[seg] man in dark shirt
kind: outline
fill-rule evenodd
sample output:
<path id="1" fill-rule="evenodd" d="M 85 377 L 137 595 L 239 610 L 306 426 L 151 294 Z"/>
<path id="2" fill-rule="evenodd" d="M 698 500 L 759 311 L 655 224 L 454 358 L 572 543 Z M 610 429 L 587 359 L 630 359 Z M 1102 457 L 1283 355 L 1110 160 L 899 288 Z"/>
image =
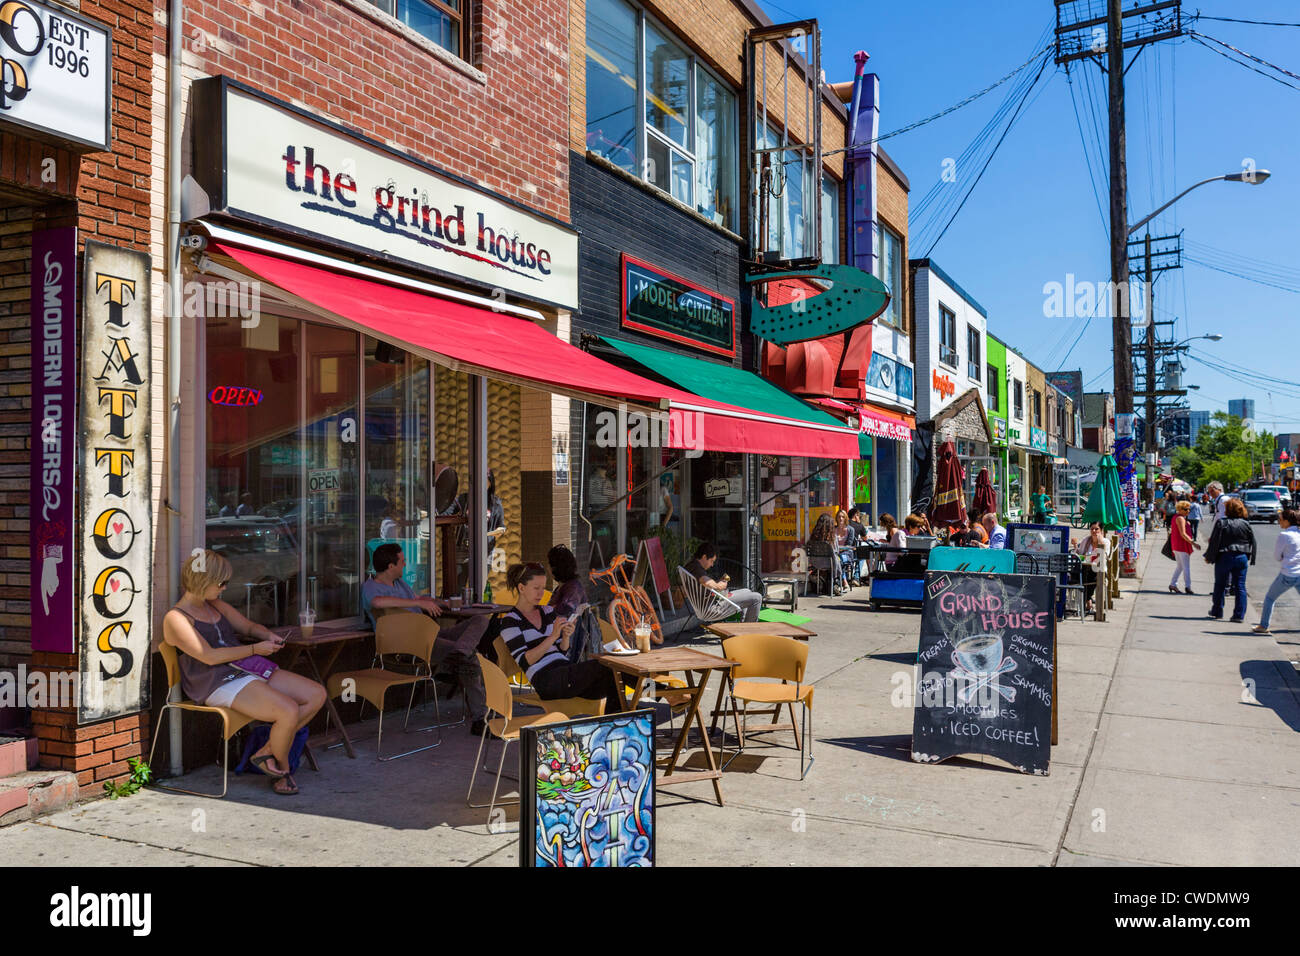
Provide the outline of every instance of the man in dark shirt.
<path id="1" fill-rule="evenodd" d="M 708 573 L 718 559 L 717 548 L 712 542 L 705 542 L 698 546 L 691 561 L 685 566 L 685 570 L 705 587 L 723 594 L 742 608 L 744 622 L 756 622 L 762 603 L 762 596 L 756 592 L 746 589 L 728 590 L 729 575 L 724 575 L 719 579 L 715 579 Z"/>

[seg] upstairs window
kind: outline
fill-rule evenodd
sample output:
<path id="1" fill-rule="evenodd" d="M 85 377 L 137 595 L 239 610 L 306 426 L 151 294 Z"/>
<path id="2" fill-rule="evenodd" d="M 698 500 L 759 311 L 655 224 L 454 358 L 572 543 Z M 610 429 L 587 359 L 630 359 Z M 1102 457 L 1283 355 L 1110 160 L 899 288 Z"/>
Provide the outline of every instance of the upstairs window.
<path id="1" fill-rule="evenodd" d="M 735 94 L 669 34 L 640 10 L 620 0 L 590 0 L 586 5 L 586 140 L 588 150 L 674 197 L 722 227 L 737 229 L 738 136 Z"/>
<path id="2" fill-rule="evenodd" d="M 940 304 L 939 309 L 939 324 L 940 338 L 939 361 L 951 368 L 956 369 L 958 360 L 956 345 L 956 332 L 955 313 Z"/>
<path id="3" fill-rule="evenodd" d="M 997 413 L 1001 411 L 1000 406 L 1000 389 L 999 376 L 997 370 L 992 364 L 987 364 L 987 375 L 988 409 L 993 412 Z"/>
<path id="4" fill-rule="evenodd" d="M 370 0 L 379 8 L 421 35 L 459 57 L 466 58 L 469 50 L 467 0 Z"/>
<path id="5" fill-rule="evenodd" d="M 967 366 L 968 378 L 977 382 L 980 382 L 982 362 L 979 330 L 973 326 L 968 326 L 968 345 Z"/>
<path id="6" fill-rule="evenodd" d="M 1015 418 L 1023 420 L 1024 416 L 1024 402 L 1023 383 L 1019 380 L 1013 380 L 1014 414 Z"/>
<path id="7" fill-rule="evenodd" d="M 882 281 L 890 292 L 891 298 L 887 308 L 877 319 L 904 331 L 903 288 L 903 267 L 905 262 L 902 241 L 898 234 L 881 223 L 877 223 L 875 231 L 874 250 L 876 277 Z"/>

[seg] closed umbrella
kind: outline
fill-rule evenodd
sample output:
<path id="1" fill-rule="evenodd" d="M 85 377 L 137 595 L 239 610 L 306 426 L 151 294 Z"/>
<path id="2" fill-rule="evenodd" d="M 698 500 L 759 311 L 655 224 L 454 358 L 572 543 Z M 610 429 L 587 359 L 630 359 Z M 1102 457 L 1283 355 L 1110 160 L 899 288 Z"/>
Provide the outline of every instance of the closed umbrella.
<path id="1" fill-rule="evenodd" d="M 947 441 L 941 447 L 935 470 L 935 492 L 934 503 L 929 515 L 932 525 L 937 528 L 947 525 L 963 527 L 967 524 L 967 513 L 964 492 L 964 477 L 953 442 Z"/>
<path id="2" fill-rule="evenodd" d="M 1121 530 L 1127 527 L 1128 521 L 1121 494 L 1118 465 L 1112 456 L 1108 455 L 1099 460 L 1096 480 L 1093 485 L 1082 518 L 1086 523 L 1100 522 L 1104 530 Z"/>
<path id="3" fill-rule="evenodd" d="M 973 513 L 978 517 L 988 513 L 997 513 L 996 493 L 987 468 L 981 468 L 977 477 L 972 508 Z"/>

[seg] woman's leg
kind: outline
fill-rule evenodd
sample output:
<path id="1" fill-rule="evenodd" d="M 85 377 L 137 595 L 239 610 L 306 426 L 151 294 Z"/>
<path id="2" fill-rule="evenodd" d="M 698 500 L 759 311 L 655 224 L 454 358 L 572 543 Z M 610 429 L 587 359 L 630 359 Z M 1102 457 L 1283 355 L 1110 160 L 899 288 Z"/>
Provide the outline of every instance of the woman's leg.
<path id="1" fill-rule="evenodd" d="M 231 705 L 231 709 L 257 720 L 268 722 L 271 726 L 267 744 L 253 756 L 258 757 L 269 752 L 273 757 L 272 769 L 281 773 L 289 773 L 289 752 L 293 737 L 297 731 L 300 706 L 298 701 L 284 693 L 273 688 L 268 681 L 256 680 L 239 691 Z"/>
<path id="2" fill-rule="evenodd" d="M 1176 589 L 1177 584 L 1180 574 L 1184 573 L 1185 563 L 1185 555 L 1181 552 L 1175 551 L 1174 556 L 1175 564 L 1170 582 L 1168 587 Z"/>
<path id="3" fill-rule="evenodd" d="M 318 683 L 307 677 L 281 669 L 276 670 L 267 681 L 271 687 L 296 701 L 299 706 L 298 718 L 294 732 L 306 725 L 319 711 L 326 701 L 326 690 Z"/>
<path id="4" fill-rule="evenodd" d="M 1238 555 L 1233 562 L 1232 581 L 1235 598 L 1232 620 L 1237 623 L 1244 620 L 1247 608 L 1247 597 L 1246 578 L 1249 565 L 1249 558 L 1245 555 Z"/>
<path id="5" fill-rule="evenodd" d="M 1259 626 L 1266 629 L 1269 627 L 1272 611 L 1276 600 L 1292 586 L 1286 577 L 1278 574 L 1269 587 L 1264 601 Z"/>
<path id="6" fill-rule="evenodd" d="M 613 672 L 602 664 L 593 660 L 574 665 L 551 666 L 541 673 L 536 675 L 532 683 L 534 688 L 543 700 L 576 697 L 606 700 L 606 713 L 614 713 L 622 710 L 622 700 Z"/>
<path id="7" fill-rule="evenodd" d="M 1212 605 L 1209 615 L 1216 618 L 1222 618 L 1225 595 L 1229 577 L 1229 558 L 1225 555 L 1216 559 L 1214 567 L 1214 587 L 1212 597 Z"/>

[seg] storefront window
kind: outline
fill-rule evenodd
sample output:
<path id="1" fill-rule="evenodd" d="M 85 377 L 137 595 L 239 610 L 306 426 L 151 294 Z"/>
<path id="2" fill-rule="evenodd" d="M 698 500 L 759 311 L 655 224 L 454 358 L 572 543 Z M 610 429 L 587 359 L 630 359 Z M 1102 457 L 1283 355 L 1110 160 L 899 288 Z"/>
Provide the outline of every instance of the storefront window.
<path id="1" fill-rule="evenodd" d="M 433 549 L 436 556 L 434 574 L 437 594 L 457 594 L 470 582 L 468 506 L 473 470 L 471 462 L 471 380 L 468 374 L 438 366 L 434 368 L 433 477 L 436 541 Z"/>
<path id="2" fill-rule="evenodd" d="M 762 541 L 760 552 L 762 573 L 789 572 L 791 564 L 792 550 L 804 547 L 818 517 L 824 513 L 833 514 L 840 500 L 838 484 L 838 461 L 779 456 L 760 456 L 756 459 L 759 470 L 759 506 Z M 868 460 L 859 463 L 870 469 Z"/>
<path id="3" fill-rule="evenodd" d="M 301 593 L 304 481 L 303 436 L 300 427 L 303 324 L 263 313 L 257 326 L 244 330 L 238 317 L 210 318 L 207 323 L 206 374 L 207 497 L 206 546 L 227 558 L 234 572 L 223 597 L 253 621 L 272 627 L 295 621 Z"/>
<path id="4" fill-rule="evenodd" d="M 430 461 L 429 435 L 430 363 L 367 337 L 365 341 L 365 568 L 369 570 L 375 548 L 389 540 L 402 546 L 406 562 L 405 581 L 419 592 L 431 587 Z"/>

